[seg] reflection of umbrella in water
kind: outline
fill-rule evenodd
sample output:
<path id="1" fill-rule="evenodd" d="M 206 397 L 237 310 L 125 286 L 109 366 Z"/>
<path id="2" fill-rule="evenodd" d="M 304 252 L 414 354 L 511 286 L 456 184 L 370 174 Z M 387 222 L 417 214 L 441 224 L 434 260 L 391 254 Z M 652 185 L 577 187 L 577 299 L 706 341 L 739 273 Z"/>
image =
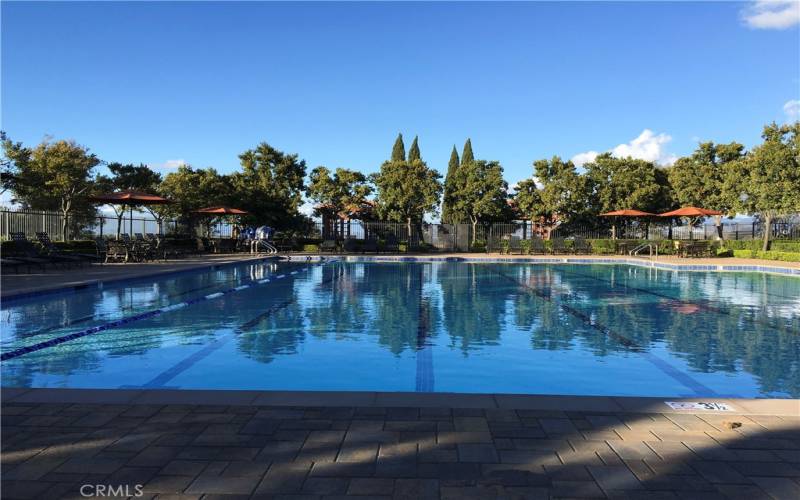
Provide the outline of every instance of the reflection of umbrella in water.
<path id="1" fill-rule="evenodd" d="M 104 204 L 121 205 L 128 205 L 130 208 L 130 228 L 129 232 L 133 234 L 133 206 L 164 204 L 172 203 L 172 201 L 157 195 L 131 190 L 124 190 L 116 192 L 97 195 L 88 197 L 90 201 Z"/>

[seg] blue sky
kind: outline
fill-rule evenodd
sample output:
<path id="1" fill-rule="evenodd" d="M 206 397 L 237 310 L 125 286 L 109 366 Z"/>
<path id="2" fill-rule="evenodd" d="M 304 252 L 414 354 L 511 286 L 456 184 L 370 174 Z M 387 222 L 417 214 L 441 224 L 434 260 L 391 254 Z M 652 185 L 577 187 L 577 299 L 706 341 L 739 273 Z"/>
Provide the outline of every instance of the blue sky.
<path id="1" fill-rule="evenodd" d="M 722 2 L 686 3 L 253 3 L 26 3 L 2 2 L 2 127 L 12 138 L 32 145 L 46 136 L 76 139 L 107 161 L 147 163 L 167 172 L 179 159 L 197 167 L 213 166 L 225 173 L 238 167 L 238 154 L 264 140 L 285 151 L 299 153 L 311 167 L 322 165 L 374 172 L 388 156 L 396 134 L 419 135 L 424 160 L 444 173 L 452 145 L 471 137 L 477 157 L 501 161 L 511 183 L 531 175 L 532 160 L 557 154 L 566 158 L 592 151 L 616 150 L 663 161 L 690 152 L 698 140 L 757 142 L 763 123 L 786 120 L 800 105 L 800 42 L 795 11 L 766 13 L 767 5 Z"/>

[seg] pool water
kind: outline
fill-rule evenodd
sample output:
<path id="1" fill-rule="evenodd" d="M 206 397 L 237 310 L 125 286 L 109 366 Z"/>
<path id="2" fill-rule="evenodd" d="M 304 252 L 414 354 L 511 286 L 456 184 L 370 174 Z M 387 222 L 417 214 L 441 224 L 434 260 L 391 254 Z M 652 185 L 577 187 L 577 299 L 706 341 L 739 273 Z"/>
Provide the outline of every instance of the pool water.
<path id="1" fill-rule="evenodd" d="M 621 265 L 595 265 L 440 262 L 350 262 L 303 263 L 274 261 L 228 267 L 5 302 L 1 312 L 2 386 L 17 387 L 343 390 L 661 396 L 800 397 L 800 279 L 759 273 L 681 272 Z"/>

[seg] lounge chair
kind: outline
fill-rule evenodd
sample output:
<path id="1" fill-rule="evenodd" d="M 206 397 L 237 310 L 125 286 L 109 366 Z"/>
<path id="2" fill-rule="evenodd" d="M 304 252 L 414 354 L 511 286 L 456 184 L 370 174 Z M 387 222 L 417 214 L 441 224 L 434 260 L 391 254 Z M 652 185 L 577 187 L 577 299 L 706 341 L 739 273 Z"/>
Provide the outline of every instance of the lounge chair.
<path id="1" fill-rule="evenodd" d="M 562 238 L 556 238 L 551 240 L 551 254 L 563 254 L 569 252 L 565 244 L 565 240 Z"/>
<path id="2" fill-rule="evenodd" d="M 37 232 L 36 236 L 39 242 L 49 256 L 56 256 L 63 257 L 78 262 L 95 261 L 100 259 L 97 253 L 93 254 L 81 253 L 76 252 L 74 253 L 66 253 L 54 245 L 50 239 L 47 232 Z"/>
<path id="3" fill-rule="evenodd" d="M 584 238 L 580 237 L 575 237 L 573 244 L 573 249 L 574 253 L 579 254 L 591 254 L 591 246 Z"/>
<path id="4" fill-rule="evenodd" d="M 355 239 L 348 238 L 344 240 L 342 247 L 345 253 L 356 253 L 358 250 L 358 245 Z"/>
<path id="5" fill-rule="evenodd" d="M 369 239 L 365 240 L 362 246 L 362 253 L 373 253 L 378 254 L 378 244 L 376 239 Z"/>
<path id="6" fill-rule="evenodd" d="M 94 239 L 96 246 L 98 258 L 105 263 L 107 254 L 107 247 L 106 240 L 102 237 L 99 236 Z"/>
<path id="7" fill-rule="evenodd" d="M 114 261 L 127 262 L 133 259 L 131 254 L 130 246 L 125 244 L 124 241 L 118 240 L 109 240 L 105 246 L 105 257 L 104 262 Z"/>
<path id="8" fill-rule="evenodd" d="M 336 240 L 324 240 L 319 246 L 320 252 L 327 252 L 334 253 L 338 251 Z"/>
<path id="9" fill-rule="evenodd" d="M 530 254 L 546 254 L 547 250 L 542 239 L 534 237 L 530 241 L 530 248 L 529 250 Z"/>
<path id="10" fill-rule="evenodd" d="M 13 249 L 8 253 L 8 257 L 39 266 L 43 271 L 46 264 L 59 264 L 66 266 L 74 262 L 72 259 L 64 259 L 54 256 L 45 255 L 40 253 L 31 242 L 27 240 L 24 233 L 20 232 L 12 232 L 10 235 L 13 242 Z"/>

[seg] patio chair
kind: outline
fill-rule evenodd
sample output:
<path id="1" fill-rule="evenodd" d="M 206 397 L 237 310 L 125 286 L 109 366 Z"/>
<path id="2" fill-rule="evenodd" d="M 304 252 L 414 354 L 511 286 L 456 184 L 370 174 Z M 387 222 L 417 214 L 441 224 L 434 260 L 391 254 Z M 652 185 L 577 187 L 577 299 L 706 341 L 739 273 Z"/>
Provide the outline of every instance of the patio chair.
<path id="1" fill-rule="evenodd" d="M 564 254 L 569 252 L 565 244 L 565 240 L 562 238 L 556 238 L 551 241 L 551 254 Z"/>
<path id="2" fill-rule="evenodd" d="M 62 259 L 58 257 L 46 255 L 39 252 L 35 247 L 32 242 L 28 241 L 24 233 L 20 232 L 11 232 L 10 236 L 13 242 L 13 246 L 8 253 L 8 257 L 39 266 L 43 270 L 45 270 L 45 265 L 48 264 L 68 266 L 73 261 L 69 259 Z"/>
<path id="3" fill-rule="evenodd" d="M 127 245 L 121 240 L 108 240 L 105 245 L 105 257 L 104 262 L 107 263 L 111 261 L 128 262 L 133 259 L 132 258 L 129 245 Z"/>
<path id="4" fill-rule="evenodd" d="M 378 254 L 378 244 L 377 240 L 371 238 L 366 240 L 365 240 L 362 246 L 362 253 L 373 253 Z"/>
<path id="5" fill-rule="evenodd" d="M 520 238 L 515 237 L 511 237 L 508 241 L 508 250 L 509 254 L 513 254 L 522 255 L 523 251 Z"/>
<path id="6" fill-rule="evenodd" d="M 358 250 L 358 245 L 355 239 L 348 238 L 344 240 L 342 247 L 345 253 L 356 253 Z"/>
<path id="7" fill-rule="evenodd" d="M 547 250 L 542 239 L 540 238 L 534 238 L 530 240 L 530 250 L 529 250 L 531 254 L 546 254 Z"/>
<path id="8" fill-rule="evenodd" d="M 320 252 L 327 252 L 334 253 L 338 251 L 336 240 L 324 240 L 319 246 Z"/>
<path id="9" fill-rule="evenodd" d="M 399 242 L 395 234 L 390 233 L 386 236 L 384 248 L 385 252 L 399 252 Z"/>
<path id="10" fill-rule="evenodd" d="M 37 232 L 36 235 L 37 239 L 48 255 L 63 257 L 77 262 L 84 263 L 87 261 L 95 261 L 100 259 L 97 254 L 91 254 L 75 252 L 76 253 L 66 253 L 54 245 L 52 241 L 51 241 L 47 232 Z"/>
<path id="11" fill-rule="evenodd" d="M 580 237 L 575 237 L 573 244 L 573 249 L 574 253 L 579 254 L 590 254 L 592 249 L 590 244 L 584 238 Z"/>
<path id="12" fill-rule="evenodd" d="M 99 260 L 105 262 L 107 254 L 107 246 L 106 241 L 103 237 L 99 236 L 94 238 L 95 243 Z"/>

